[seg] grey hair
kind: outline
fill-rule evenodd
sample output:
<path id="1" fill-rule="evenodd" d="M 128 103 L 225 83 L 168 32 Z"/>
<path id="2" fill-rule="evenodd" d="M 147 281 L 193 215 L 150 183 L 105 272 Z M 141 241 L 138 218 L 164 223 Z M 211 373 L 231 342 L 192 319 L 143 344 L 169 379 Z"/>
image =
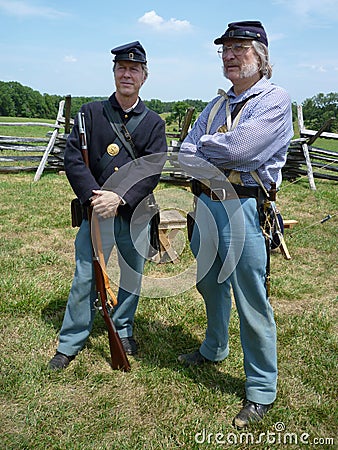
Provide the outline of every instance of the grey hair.
<path id="1" fill-rule="evenodd" d="M 272 67 L 269 60 L 269 54 L 267 46 L 260 42 L 253 40 L 252 43 L 253 47 L 257 54 L 260 61 L 260 71 L 261 75 L 267 77 L 265 78 L 270 79 L 272 75 Z"/>
<path id="2" fill-rule="evenodd" d="M 149 74 L 149 70 L 147 64 L 145 63 L 141 63 L 142 69 L 144 73 L 145 77 L 145 81 L 147 79 Z M 114 63 L 113 66 L 113 72 L 115 72 L 116 63 Z"/>

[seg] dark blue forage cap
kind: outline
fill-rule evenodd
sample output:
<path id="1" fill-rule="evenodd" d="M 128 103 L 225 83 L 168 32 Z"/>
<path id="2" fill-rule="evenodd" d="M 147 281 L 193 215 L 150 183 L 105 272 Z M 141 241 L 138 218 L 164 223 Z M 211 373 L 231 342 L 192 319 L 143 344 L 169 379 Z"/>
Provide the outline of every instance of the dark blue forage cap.
<path id="1" fill-rule="evenodd" d="M 135 41 L 130 43 L 122 45 L 111 50 L 111 53 L 115 55 L 113 62 L 120 61 L 130 61 L 142 63 L 146 63 L 146 53 L 139 41 Z"/>
<path id="2" fill-rule="evenodd" d="M 261 22 L 257 21 L 243 21 L 237 22 L 229 23 L 227 29 L 222 36 L 214 40 L 214 43 L 218 45 L 224 43 L 227 39 L 232 38 L 247 39 L 251 39 L 256 40 L 268 46 L 268 41 L 266 33 Z"/>

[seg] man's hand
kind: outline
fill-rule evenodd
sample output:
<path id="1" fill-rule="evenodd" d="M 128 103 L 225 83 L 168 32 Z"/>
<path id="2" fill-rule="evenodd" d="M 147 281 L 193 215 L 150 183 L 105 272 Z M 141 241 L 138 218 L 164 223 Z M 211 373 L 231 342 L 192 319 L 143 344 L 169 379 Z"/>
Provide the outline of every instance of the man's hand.
<path id="1" fill-rule="evenodd" d="M 91 199 L 91 204 L 95 213 L 96 213 L 101 217 L 105 219 L 110 218 L 115 216 L 117 212 L 117 209 L 121 202 L 121 197 L 115 193 L 111 191 L 101 190 L 93 190 L 93 196 Z"/>

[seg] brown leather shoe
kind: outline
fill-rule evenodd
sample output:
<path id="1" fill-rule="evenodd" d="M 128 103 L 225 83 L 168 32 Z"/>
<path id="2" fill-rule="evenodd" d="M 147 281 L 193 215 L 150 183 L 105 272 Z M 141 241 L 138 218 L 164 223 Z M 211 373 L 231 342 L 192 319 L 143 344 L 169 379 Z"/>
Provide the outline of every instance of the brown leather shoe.
<path id="1" fill-rule="evenodd" d="M 75 357 L 76 356 L 68 356 L 59 352 L 57 352 L 54 356 L 50 361 L 48 365 L 49 369 L 54 370 L 61 370 L 66 368 Z"/>
<path id="2" fill-rule="evenodd" d="M 273 404 L 264 405 L 262 404 L 256 403 L 249 401 L 247 401 L 244 406 L 241 410 L 235 417 L 233 421 L 233 425 L 237 428 L 241 429 L 246 428 L 249 424 L 253 422 L 257 422 L 261 421 L 267 412 L 272 408 Z"/>

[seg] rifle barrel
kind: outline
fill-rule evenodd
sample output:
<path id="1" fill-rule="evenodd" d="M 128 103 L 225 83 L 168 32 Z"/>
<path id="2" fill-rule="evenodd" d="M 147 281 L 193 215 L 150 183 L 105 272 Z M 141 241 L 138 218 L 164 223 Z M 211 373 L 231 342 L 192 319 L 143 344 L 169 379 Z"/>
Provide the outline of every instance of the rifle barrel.
<path id="1" fill-rule="evenodd" d="M 78 115 L 78 122 L 80 139 L 82 156 L 85 163 L 88 168 L 89 166 L 88 150 L 87 146 L 86 133 L 85 122 L 84 113 L 79 112 Z"/>

